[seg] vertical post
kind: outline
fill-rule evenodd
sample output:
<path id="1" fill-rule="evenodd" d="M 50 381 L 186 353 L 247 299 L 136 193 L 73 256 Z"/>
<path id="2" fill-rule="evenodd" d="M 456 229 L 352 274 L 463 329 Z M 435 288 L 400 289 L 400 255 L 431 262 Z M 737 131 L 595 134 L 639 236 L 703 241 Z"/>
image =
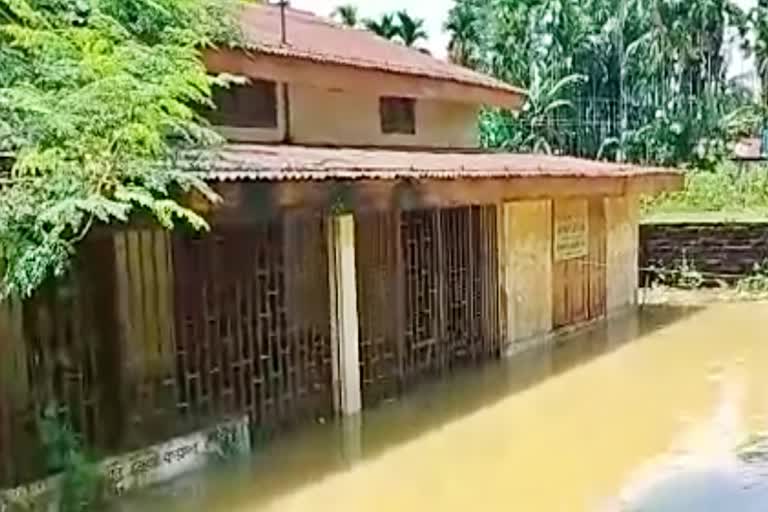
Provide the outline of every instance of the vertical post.
<path id="1" fill-rule="evenodd" d="M 497 249 L 498 281 L 499 325 L 500 349 L 502 355 L 506 354 L 507 350 L 511 344 L 510 319 L 510 307 L 509 309 L 510 289 L 508 279 L 511 273 L 508 267 L 509 252 L 509 247 L 507 235 L 508 231 L 508 216 L 511 208 L 508 203 L 503 202 L 495 205 L 497 216 Z"/>
<path id="2" fill-rule="evenodd" d="M 355 235 L 354 218 L 350 213 L 331 217 L 328 222 L 329 226 L 328 233 L 331 327 L 333 370 L 334 405 L 337 413 L 343 416 L 352 415 L 361 410 L 361 390 L 359 360 L 359 328 L 357 302 L 355 251 Z"/>
<path id="3" fill-rule="evenodd" d="M 283 118 L 284 126 L 283 143 L 291 143 L 291 111 L 289 87 L 288 82 L 283 82 L 280 87 L 282 98 Z M 279 4 L 280 8 L 281 34 L 281 41 L 284 46 L 288 43 L 286 9 L 289 5 L 289 0 L 280 0 Z"/>
<path id="4" fill-rule="evenodd" d="M 607 250 L 607 311 L 609 315 L 618 313 L 623 310 L 637 305 L 639 278 L 638 260 L 639 240 L 639 203 L 636 196 L 624 196 L 605 199 L 607 234 L 606 246 Z"/>

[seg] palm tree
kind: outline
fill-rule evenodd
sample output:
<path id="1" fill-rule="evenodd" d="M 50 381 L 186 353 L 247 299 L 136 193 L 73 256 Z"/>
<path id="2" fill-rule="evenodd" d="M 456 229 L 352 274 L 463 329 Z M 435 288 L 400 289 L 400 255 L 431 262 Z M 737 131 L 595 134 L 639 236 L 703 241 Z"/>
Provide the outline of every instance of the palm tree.
<path id="1" fill-rule="evenodd" d="M 477 23 L 478 12 L 476 7 L 466 4 L 457 4 L 451 10 L 444 29 L 452 35 L 448 47 L 449 57 L 453 63 L 465 66 L 472 66 L 472 48 L 478 45 Z"/>
<path id="2" fill-rule="evenodd" d="M 424 19 L 411 17 L 407 11 L 401 10 L 396 13 L 397 17 L 399 23 L 397 27 L 397 34 L 405 45 L 410 47 L 415 45 L 419 41 L 423 39 L 426 40 L 428 36 L 424 28 Z"/>
<path id="3" fill-rule="evenodd" d="M 345 4 L 343 5 L 339 5 L 331 14 L 332 18 L 339 20 L 344 25 L 352 28 L 357 27 L 360 21 L 357 7 L 351 4 Z"/>
<path id="4" fill-rule="evenodd" d="M 395 22 L 395 18 L 393 14 L 383 14 L 379 20 L 369 18 L 363 21 L 366 28 L 370 31 L 380 36 L 390 40 L 399 35 L 399 28 Z"/>

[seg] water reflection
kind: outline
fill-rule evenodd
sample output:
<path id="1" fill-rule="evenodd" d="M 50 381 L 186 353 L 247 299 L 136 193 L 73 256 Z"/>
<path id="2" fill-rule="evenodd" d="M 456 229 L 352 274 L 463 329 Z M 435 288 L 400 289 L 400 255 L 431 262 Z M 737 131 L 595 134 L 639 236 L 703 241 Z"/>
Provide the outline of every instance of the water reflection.
<path id="1" fill-rule="evenodd" d="M 645 475 L 631 482 L 625 487 L 623 504 L 614 508 L 627 512 L 682 512 L 686 511 L 707 512 L 735 511 L 742 512 L 762 512 L 768 509 L 768 438 L 763 434 L 738 445 L 750 428 L 743 422 L 747 416 L 745 411 L 744 380 L 732 376 L 722 381 L 720 403 L 710 420 L 696 425 L 680 437 L 678 450 L 663 455 L 660 460 L 648 467 Z M 765 427 L 764 418 L 759 418 L 757 423 Z"/>
<path id="2" fill-rule="evenodd" d="M 728 431 L 754 431 L 755 423 L 765 418 L 768 395 L 764 394 L 768 347 L 763 347 L 764 336 L 752 327 L 768 306 L 759 303 L 691 308 L 655 307 L 593 328 L 521 354 L 509 360 L 459 372 L 441 380 L 422 384 L 402 399 L 379 406 L 353 422 L 309 426 L 264 446 L 248 461 L 207 471 L 120 501 L 110 508 L 123 511 L 339 510 L 521 510 L 532 511 L 625 510 L 651 512 L 702 510 L 687 502 L 676 503 L 678 486 L 711 489 L 714 481 L 731 482 L 731 473 L 685 468 L 648 484 L 660 463 L 654 459 L 679 449 L 678 440 L 719 418 L 737 416 L 739 425 Z M 722 413 L 723 405 L 739 402 L 738 410 Z"/>

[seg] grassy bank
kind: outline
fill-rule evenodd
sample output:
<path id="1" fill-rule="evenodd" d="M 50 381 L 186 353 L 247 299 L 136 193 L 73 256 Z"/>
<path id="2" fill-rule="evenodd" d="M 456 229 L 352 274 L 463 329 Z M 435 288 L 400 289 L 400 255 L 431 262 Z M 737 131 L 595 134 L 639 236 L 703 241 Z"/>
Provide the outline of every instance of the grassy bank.
<path id="1" fill-rule="evenodd" d="M 666 194 L 644 203 L 643 208 L 644 216 L 662 219 L 678 216 L 683 217 L 699 217 L 714 220 L 741 220 L 753 218 L 768 218 L 768 166 L 743 168 L 729 162 L 723 164 L 713 171 L 687 170 L 685 187 L 682 191 Z"/>

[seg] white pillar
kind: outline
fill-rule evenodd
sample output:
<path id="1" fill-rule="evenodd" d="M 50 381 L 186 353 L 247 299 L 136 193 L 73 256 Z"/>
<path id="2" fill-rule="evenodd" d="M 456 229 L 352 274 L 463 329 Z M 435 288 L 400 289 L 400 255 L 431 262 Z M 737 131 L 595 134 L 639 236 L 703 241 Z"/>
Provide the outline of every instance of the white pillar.
<path id="1" fill-rule="evenodd" d="M 330 217 L 328 224 L 329 244 L 329 266 L 331 317 L 331 335 L 332 341 L 334 401 L 337 413 L 345 416 L 357 413 L 361 408 L 361 391 L 359 361 L 359 331 L 357 302 L 354 217 L 350 214 Z"/>
<path id="2" fill-rule="evenodd" d="M 624 196 L 613 198 L 605 198 L 607 233 L 607 309 L 610 316 L 637 305 L 637 301 L 639 274 L 638 264 L 639 236 L 639 199 L 634 196 Z"/>

